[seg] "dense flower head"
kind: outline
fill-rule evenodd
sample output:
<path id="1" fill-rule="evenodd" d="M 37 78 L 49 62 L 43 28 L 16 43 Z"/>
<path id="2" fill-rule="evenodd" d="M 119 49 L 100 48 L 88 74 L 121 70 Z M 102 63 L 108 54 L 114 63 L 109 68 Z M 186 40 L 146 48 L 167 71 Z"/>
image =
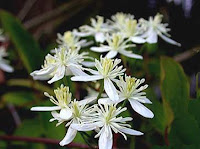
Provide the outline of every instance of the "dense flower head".
<path id="1" fill-rule="evenodd" d="M 119 63 L 120 65 L 121 60 L 119 59 L 113 59 L 100 57 L 100 61 L 96 59 L 95 60 L 95 66 L 100 74 L 104 77 L 105 77 L 105 78 L 109 76 L 109 77 L 114 78 L 118 76 L 124 75 L 122 74 L 124 73 L 126 69 L 123 69 L 123 66 L 118 66 Z"/>
<path id="2" fill-rule="evenodd" d="M 56 100 L 50 96 L 48 95 L 49 94 L 45 92 L 46 97 L 47 96 L 50 97 L 50 101 L 51 101 L 55 104 L 61 107 L 67 107 L 71 101 L 72 94 L 70 93 L 69 88 L 70 87 L 67 87 L 62 84 L 60 87 L 54 90 L 55 95 L 57 100 Z"/>
<path id="3" fill-rule="evenodd" d="M 66 49 L 76 50 L 80 50 L 80 48 L 87 46 L 93 43 L 94 42 L 89 42 L 87 41 L 88 40 L 82 39 L 78 36 L 76 34 L 77 30 L 72 30 L 74 31 L 67 31 L 63 33 L 65 34 L 61 35 L 62 34 L 58 33 L 58 37 L 57 41 L 60 45 L 61 47 L 63 46 L 68 48 Z"/>
<path id="4" fill-rule="evenodd" d="M 41 70 L 37 70 L 31 73 L 34 79 L 45 80 L 52 78 L 48 83 L 52 83 L 63 78 L 66 74 L 66 76 L 73 75 L 78 75 L 80 74 L 85 75 L 85 73 L 81 70 L 85 69 L 83 68 L 81 63 L 83 62 L 86 57 L 87 59 L 87 53 L 84 52 L 80 54 L 76 51 L 69 49 L 64 48 L 66 47 L 61 47 L 57 49 L 55 49 L 55 54 L 53 55 L 49 54 L 45 57 L 44 64 L 43 66 L 42 64 L 42 68 Z"/>

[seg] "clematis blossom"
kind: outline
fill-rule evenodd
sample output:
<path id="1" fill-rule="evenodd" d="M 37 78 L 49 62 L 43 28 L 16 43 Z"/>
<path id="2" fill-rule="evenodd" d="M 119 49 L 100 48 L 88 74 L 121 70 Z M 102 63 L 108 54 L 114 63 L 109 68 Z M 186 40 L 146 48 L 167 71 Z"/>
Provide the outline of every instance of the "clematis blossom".
<path id="1" fill-rule="evenodd" d="M 94 70 L 88 69 L 93 75 L 83 76 L 75 76 L 70 79 L 73 81 L 83 81 L 85 82 L 90 81 L 103 80 L 104 82 L 104 89 L 107 94 L 111 100 L 118 100 L 119 98 L 117 91 L 113 83 L 114 82 L 115 82 L 117 77 L 122 76 L 125 71 L 125 69 L 123 69 L 123 66 L 118 66 L 118 64 L 122 61 L 119 59 L 115 59 L 103 58 L 101 55 L 100 60 L 95 59 L 95 66 L 97 70 L 98 71 Z"/>
<path id="2" fill-rule="evenodd" d="M 125 79 L 122 78 L 124 77 L 120 77 L 120 79 L 117 84 L 120 90 L 119 93 L 119 100 L 115 101 L 113 101 L 108 98 L 102 98 L 98 100 L 98 102 L 103 104 L 108 103 L 112 104 L 117 103 L 119 103 L 125 100 L 128 100 L 130 103 L 134 111 L 135 111 L 141 115 L 147 118 L 153 118 L 154 116 L 153 112 L 151 111 L 142 104 L 149 104 L 153 103 L 145 96 L 146 94 L 146 93 L 141 91 L 145 90 L 148 86 L 148 85 L 141 86 L 141 84 L 143 84 L 145 80 L 146 79 L 137 79 L 129 76 L 125 76 Z"/>

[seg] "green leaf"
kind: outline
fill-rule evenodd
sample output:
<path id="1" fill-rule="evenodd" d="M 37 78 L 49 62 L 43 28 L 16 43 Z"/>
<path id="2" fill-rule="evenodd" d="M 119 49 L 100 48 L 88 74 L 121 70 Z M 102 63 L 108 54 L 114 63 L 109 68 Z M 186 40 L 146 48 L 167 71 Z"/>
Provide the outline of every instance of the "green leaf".
<path id="1" fill-rule="evenodd" d="M 62 140 L 64 137 L 66 133 L 65 126 L 65 124 L 64 123 L 56 127 L 56 123 L 58 122 L 49 122 L 49 121 L 52 117 L 50 112 L 40 112 L 39 115 L 39 119 L 40 123 L 42 126 L 44 130 L 44 135 L 49 138 L 52 138 Z M 38 124 L 39 126 L 39 123 Z"/>
<path id="2" fill-rule="evenodd" d="M 167 107 L 166 111 L 165 109 L 166 115 L 169 115 L 169 111 L 173 112 L 174 115 L 177 116 L 181 115 L 186 112 L 187 112 L 189 99 L 189 84 L 185 74 L 181 66 L 176 62 L 172 59 L 167 57 L 161 57 L 161 89 L 163 102 L 165 106 L 163 107 L 165 108 Z"/>
<path id="3" fill-rule="evenodd" d="M 153 90 L 149 88 L 149 89 L 146 90 L 147 97 L 151 100 L 153 104 L 151 105 L 146 105 L 147 107 L 151 109 L 154 114 L 154 118 L 153 119 L 149 121 L 154 127 L 156 130 L 163 134 L 164 134 L 165 129 L 167 125 L 167 120 L 164 113 L 164 109 L 162 104 L 161 103 L 156 97 L 156 96 L 153 91 Z"/>
<path id="4" fill-rule="evenodd" d="M 200 99 L 192 99 L 194 100 L 190 100 L 188 110 L 189 110 L 189 114 L 190 113 L 194 116 L 198 123 L 199 127 L 200 127 Z"/>
<path id="5" fill-rule="evenodd" d="M 7 103 L 11 103 L 15 105 L 20 106 L 24 105 L 34 100 L 35 98 L 34 94 L 31 92 L 26 92 L 20 91 L 22 92 L 11 92 L 7 93 L 2 96 L 3 102 Z"/>
<path id="6" fill-rule="evenodd" d="M 200 130 L 197 122 L 193 116 L 189 114 L 183 114 L 183 115 L 175 119 L 173 123 L 172 122 L 172 127 L 170 132 L 169 137 L 170 144 L 172 144 L 172 146 L 179 144 L 181 145 L 182 144 L 186 145 L 199 144 L 200 140 Z"/>
<path id="7" fill-rule="evenodd" d="M 40 122 L 38 118 L 34 118 L 32 119 L 28 119 L 23 121 L 19 128 L 17 128 L 14 134 L 15 135 L 20 136 L 35 137 L 39 137 L 43 134 L 44 130 L 42 126 L 41 124 L 40 126 Z"/>
<path id="8" fill-rule="evenodd" d="M 2 26 L 6 33 L 8 33 L 9 37 L 16 47 L 17 50 L 25 66 L 29 73 L 38 68 L 39 68 L 42 63 L 43 58 L 43 54 L 38 44 L 29 33 L 25 30 L 23 26 L 18 19 L 17 19 L 12 15 L 9 13 L 5 11 L 1 10 L 0 13 L 0 18 L 2 25 Z"/>

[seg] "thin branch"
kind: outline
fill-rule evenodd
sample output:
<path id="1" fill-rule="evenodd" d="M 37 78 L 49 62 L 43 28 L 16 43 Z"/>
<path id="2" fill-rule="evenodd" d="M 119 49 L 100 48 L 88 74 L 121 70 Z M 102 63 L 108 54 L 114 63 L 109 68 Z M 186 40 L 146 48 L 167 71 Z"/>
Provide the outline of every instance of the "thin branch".
<path id="1" fill-rule="evenodd" d="M 175 61 L 180 62 L 184 61 L 190 58 L 196 54 L 200 52 L 200 46 L 196 46 L 198 47 L 195 47 L 180 54 L 175 56 L 174 59 Z"/>
<path id="2" fill-rule="evenodd" d="M 13 136 L 3 135 L 5 136 L 0 136 L 0 140 L 11 141 L 20 141 L 27 142 L 40 143 L 49 144 L 53 144 L 58 145 L 59 143 L 59 141 L 54 139 L 43 138 L 39 138 L 25 137 L 17 136 Z M 88 146 L 84 144 L 75 143 L 71 143 L 66 146 L 68 147 L 74 147 L 78 148 L 89 149 L 89 147 Z"/>
<path id="3" fill-rule="evenodd" d="M 24 23 L 24 26 L 28 29 L 32 28 L 51 19 L 58 16 L 59 15 L 65 11 L 73 8 L 76 6 L 79 6 L 85 3 L 87 3 L 91 0 L 72 0 L 68 3 L 64 4 L 61 6 L 55 9 L 45 13 L 36 17 L 35 17 L 32 19 Z"/>
<path id="4" fill-rule="evenodd" d="M 168 147 L 169 146 L 168 133 L 168 125 L 165 129 L 164 137 L 165 143 Z"/>
<path id="5" fill-rule="evenodd" d="M 33 34 L 35 35 L 33 35 L 35 39 L 40 39 L 38 38 L 42 35 L 41 34 L 48 32 L 48 30 L 52 31 L 56 26 L 57 23 L 58 25 L 58 21 L 61 25 L 61 22 L 68 20 L 72 17 L 79 13 L 80 12 L 84 9 L 85 9 L 87 5 L 85 4 L 80 6 L 78 7 L 80 8 L 77 8 L 73 9 L 73 11 L 66 14 L 65 15 L 55 19 L 56 20 L 51 20 L 45 23 L 44 25 L 40 26 L 38 30 Z M 53 28 L 49 29 L 49 27 L 50 26 Z"/>
<path id="6" fill-rule="evenodd" d="M 18 15 L 18 18 L 22 21 L 26 16 L 34 4 L 37 0 L 27 0 L 24 5 L 24 6 L 20 11 Z"/>
<path id="7" fill-rule="evenodd" d="M 21 125 L 21 120 L 16 110 L 14 105 L 12 104 L 7 104 L 7 106 L 10 112 L 11 113 L 15 123 L 17 127 Z"/>

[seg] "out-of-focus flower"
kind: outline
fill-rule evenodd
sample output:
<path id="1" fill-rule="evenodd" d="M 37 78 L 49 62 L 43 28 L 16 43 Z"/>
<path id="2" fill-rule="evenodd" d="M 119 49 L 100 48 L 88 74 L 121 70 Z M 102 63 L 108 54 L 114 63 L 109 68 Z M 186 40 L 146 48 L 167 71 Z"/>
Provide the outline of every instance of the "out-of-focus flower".
<path id="1" fill-rule="evenodd" d="M 100 61 L 96 59 L 95 60 L 95 66 L 97 70 L 88 70 L 94 75 L 90 76 L 75 76 L 70 79 L 73 81 L 85 81 L 83 82 L 99 80 L 103 79 L 104 81 L 104 87 L 105 91 L 111 100 L 118 100 L 119 98 L 117 91 L 113 83 L 111 82 L 115 82 L 117 77 L 122 76 L 125 71 L 125 69 L 123 69 L 123 66 L 119 66 L 118 68 L 118 64 L 122 61 L 120 59 L 116 59 L 102 58 L 102 55 L 100 58 Z"/>
<path id="2" fill-rule="evenodd" d="M 91 26 L 87 25 L 84 25 L 80 27 L 80 32 L 77 32 L 75 33 L 76 35 L 81 37 L 94 36 L 96 41 L 101 43 L 105 41 L 105 33 L 107 33 L 111 31 L 111 29 L 108 24 L 104 23 L 104 18 L 100 16 L 97 16 L 96 19 L 92 18 L 91 21 Z"/>
<path id="3" fill-rule="evenodd" d="M 132 119 L 131 117 L 127 117 L 123 118 L 122 116 L 117 116 L 122 112 L 127 110 L 127 108 L 120 108 L 122 107 L 117 108 L 116 105 L 106 105 L 108 104 L 102 105 L 100 103 L 99 108 L 96 106 L 97 114 L 93 119 L 95 121 L 95 125 L 100 128 L 101 128 L 98 132 L 98 133 L 95 137 L 95 138 L 99 137 L 99 149 L 111 149 L 113 144 L 113 136 L 112 131 L 115 133 L 119 133 L 123 135 L 126 141 L 127 139 L 127 138 L 125 134 L 134 135 L 143 135 L 143 133 L 139 131 L 133 130 L 129 124 L 125 124 L 127 123 L 125 122 L 132 121 Z M 80 124 L 74 124 L 76 125 L 72 125 L 72 127 L 80 131 L 82 131 L 82 128 Z"/>
<path id="4" fill-rule="evenodd" d="M 112 36 L 107 35 L 106 42 L 107 40 L 108 45 L 102 45 L 99 47 L 91 47 L 91 50 L 97 52 L 103 53 L 104 52 L 108 52 L 105 57 L 110 58 L 114 58 L 119 53 L 128 57 L 139 59 L 143 59 L 141 58 L 143 57 L 137 54 L 135 54 L 130 51 L 124 50 L 131 47 L 133 47 L 136 45 L 132 44 L 128 44 L 129 40 L 130 41 L 129 39 L 125 40 L 124 36 L 120 33 L 115 33 L 113 34 L 112 35 Z"/>
<path id="5" fill-rule="evenodd" d="M 61 79 L 65 76 L 74 75 L 82 75 L 80 76 L 88 75 L 82 71 L 84 70 L 84 69 L 81 64 L 83 62 L 84 58 L 87 58 L 87 53 L 85 52 L 80 53 L 82 54 L 78 54 L 78 51 L 74 51 L 70 49 L 66 49 L 65 47 L 60 47 L 59 49 L 55 49 L 55 55 L 53 56 L 49 54 L 45 57 L 44 65 L 43 65 L 41 70 L 37 70 L 31 73 L 31 77 L 32 75 L 35 80 L 47 80 L 51 78 L 53 78 L 47 82 L 50 84 Z"/>
<path id="6" fill-rule="evenodd" d="M 163 15 L 159 14 L 158 14 L 154 17 L 155 18 L 151 17 L 150 16 L 148 21 L 144 19 L 140 19 L 139 21 L 141 26 L 142 29 L 143 27 L 144 33 L 142 36 L 144 38 L 145 38 L 148 43 L 157 43 L 158 39 L 158 35 L 160 37 L 167 42 L 174 45 L 181 46 L 181 44 L 169 38 L 171 36 L 167 33 L 171 30 L 168 28 L 167 29 L 168 24 L 166 23 L 161 23 L 162 21 Z"/>
<path id="7" fill-rule="evenodd" d="M 5 49 L 4 47 L 0 47 L 0 69 L 1 69 L 6 72 L 10 72 L 10 73 L 14 71 L 13 66 L 12 68 L 9 64 L 9 61 L 4 59 L 4 57 L 8 56 L 8 54 Z"/>
<path id="8" fill-rule="evenodd" d="M 108 22 L 111 22 L 112 27 L 117 30 L 121 30 L 124 26 L 125 21 L 128 19 L 134 19 L 134 16 L 130 14 L 127 14 L 120 12 L 116 13 L 115 15 L 111 16 L 111 19 L 113 20 L 108 20 Z"/>
<path id="9" fill-rule="evenodd" d="M 141 86 L 142 83 L 144 83 L 145 79 L 137 79 L 129 76 L 125 76 L 125 81 L 122 76 L 117 84 L 120 90 L 119 93 L 119 100 L 117 101 L 113 101 L 108 98 L 103 98 L 99 99 L 98 103 L 106 104 L 110 103 L 110 104 L 122 102 L 122 101 L 127 100 L 129 101 L 133 109 L 134 110 L 141 115 L 148 118 L 153 118 L 154 116 L 154 114 L 147 108 L 142 104 L 140 103 L 145 103 L 149 104 L 153 103 L 147 98 L 146 97 L 146 93 L 141 91 L 145 90 L 148 86 L 148 85 Z"/>
<path id="10" fill-rule="evenodd" d="M 62 47 L 65 46 L 68 48 L 66 49 L 76 50 L 78 49 L 79 51 L 80 48 L 88 46 L 92 44 L 94 42 L 88 42 L 88 41 L 84 39 L 80 39 L 80 37 L 76 36 L 75 33 L 76 32 L 78 31 L 74 30 L 71 32 L 72 31 L 67 31 L 63 34 L 65 35 L 61 35 L 60 33 L 57 34 L 58 38 L 57 41 Z"/>
<path id="11" fill-rule="evenodd" d="M 5 36 L 3 34 L 3 30 L 1 28 L 0 31 L 0 42 L 6 41 L 4 40 L 6 39 Z"/>

